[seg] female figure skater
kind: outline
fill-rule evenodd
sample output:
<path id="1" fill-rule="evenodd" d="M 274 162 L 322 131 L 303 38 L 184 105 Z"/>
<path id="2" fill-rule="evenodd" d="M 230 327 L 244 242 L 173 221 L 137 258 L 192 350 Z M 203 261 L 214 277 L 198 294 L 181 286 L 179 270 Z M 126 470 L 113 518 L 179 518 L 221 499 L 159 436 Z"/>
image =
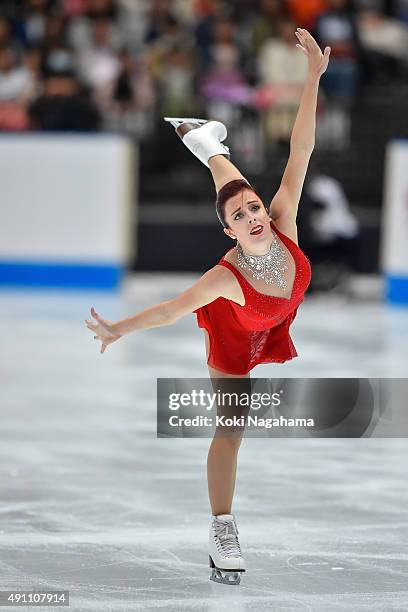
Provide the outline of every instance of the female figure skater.
<path id="1" fill-rule="evenodd" d="M 198 325 L 204 329 L 208 368 L 212 381 L 228 378 L 247 379 L 256 364 L 270 362 L 283 362 L 297 355 L 288 331 L 310 281 L 310 268 L 308 260 L 297 245 L 297 209 L 305 176 L 315 140 L 315 118 L 319 81 L 328 64 L 331 49 L 326 47 L 323 54 L 310 32 L 297 28 L 298 47 L 308 58 L 308 73 L 291 136 L 289 159 L 279 188 L 272 200 L 268 211 L 255 191 L 229 159 L 229 149 L 222 144 L 228 134 L 225 126 L 218 121 L 166 118 L 176 129 L 184 144 L 210 169 L 217 193 L 216 210 L 225 234 L 238 243 L 192 286 L 174 299 L 153 306 L 129 318 L 113 323 L 106 320 L 91 307 L 92 320 L 86 320 L 87 327 L 96 334 L 94 338 L 101 341 L 101 354 L 112 343 L 130 332 L 172 324 L 185 315 L 193 312 L 197 314 Z M 240 572 L 247 570 L 241 553 L 236 522 L 231 510 L 236 475 L 237 455 L 242 436 L 223 437 L 215 435 L 210 446 L 207 465 L 209 495 L 212 513 L 209 538 L 210 563 L 213 581 L 239 585 Z"/>

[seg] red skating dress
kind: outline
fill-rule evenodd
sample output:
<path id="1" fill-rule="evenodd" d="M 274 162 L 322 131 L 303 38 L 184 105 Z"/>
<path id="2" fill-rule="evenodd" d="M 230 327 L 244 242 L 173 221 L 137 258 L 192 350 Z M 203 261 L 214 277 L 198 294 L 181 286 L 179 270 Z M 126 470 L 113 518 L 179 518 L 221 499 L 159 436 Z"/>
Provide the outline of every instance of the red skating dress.
<path id="1" fill-rule="evenodd" d="M 289 334 L 289 328 L 296 315 L 298 307 L 303 300 L 311 279 L 311 267 L 308 259 L 295 242 L 278 230 L 271 221 L 272 229 L 291 254 L 295 265 L 295 274 L 290 298 L 271 296 L 256 291 L 236 267 L 222 257 L 218 263 L 228 268 L 236 277 L 242 289 L 245 300 L 244 306 L 222 297 L 196 310 L 198 326 L 207 330 L 210 344 L 209 356 L 207 362 L 209 366 L 230 374 L 245 375 L 258 364 L 273 362 L 282 363 L 297 356 L 296 350 Z"/>

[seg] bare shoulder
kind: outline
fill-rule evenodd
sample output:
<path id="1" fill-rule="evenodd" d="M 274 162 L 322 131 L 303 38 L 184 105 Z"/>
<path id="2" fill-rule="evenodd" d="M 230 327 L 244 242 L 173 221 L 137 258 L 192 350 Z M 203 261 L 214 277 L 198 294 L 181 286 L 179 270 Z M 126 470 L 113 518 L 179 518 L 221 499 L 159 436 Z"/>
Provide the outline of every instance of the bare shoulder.
<path id="1" fill-rule="evenodd" d="M 238 282 L 235 276 L 227 267 L 217 264 L 206 272 L 200 279 L 197 284 L 197 289 L 202 296 L 207 296 L 207 298 L 215 299 L 218 297 L 223 297 L 227 299 L 235 301 L 241 304 L 243 301 L 242 291 Z"/>
<path id="2" fill-rule="evenodd" d="M 221 291 L 221 295 L 226 298 L 237 303 L 242 306 L 245 304 L 245 300 L 241 286 L 233 272 L 224 266 L 218 265 L 213 268 L 219 270 L 218 282 L 220 283 L 219 288 Z M 230 262 L 230 259 L 226 260 Z"/>
<path id="3" fill-rule="evenodd" d="M 283 234 L 290 238 L 294 243 L 298 245 L 298 235 L 296 219 L 293 214 L 285 214 L 285 213 L 275 217 L 275 218 L 271 216 L 273 223 L 278 230 Z"/>
<path id="4" fill-rule="evenodd" d="M 226 267 L 218 264 L 209 270 L 207 274 L 211 274 L 211 282 L 220 290 L 222 296 L 229 289 L 234 286 L 234 281 L 236 281 L 234 274 Z"/>
<path id="5" fill-rule="evenodd" d="M 196 284 L 197 289 L 209 295 L 216 296 L 222 296 L 223 292 L 230 282 L 230 276 L 233 276 L 226 267 L 220 265 L 216 265 L 204 273 Z"/>

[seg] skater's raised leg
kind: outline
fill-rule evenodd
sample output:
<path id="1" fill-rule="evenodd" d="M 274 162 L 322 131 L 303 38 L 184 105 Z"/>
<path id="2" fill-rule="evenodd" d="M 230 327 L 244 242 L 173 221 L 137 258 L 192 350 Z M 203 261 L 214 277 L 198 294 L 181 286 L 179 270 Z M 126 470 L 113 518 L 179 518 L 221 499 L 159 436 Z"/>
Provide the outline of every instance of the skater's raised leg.
<path id="1" fill-rule="evenodd" d="M 232 162 L 229 161 L 229 148 L 222 144 L 227 136 L 227 130 L 224 124 L 218 121 L 206 121 L 201 119 L 179 118 L 164 118 L 175 127 L 178 134 L 187 148 L 205 165 L 210 169 L 214 182 L 217 193 L 225 184 L 233 180 L 242 179 L 246 180 L 245 178 Z"/>
<path id="2" fill-rule="evenodd" d="M 235 180 L 246 180 L 236 166 L 223 155 L 217 155 L 209 159 L 209 166 L 214 182 L 217 194 L 223 186 L 229 182 Z"/>

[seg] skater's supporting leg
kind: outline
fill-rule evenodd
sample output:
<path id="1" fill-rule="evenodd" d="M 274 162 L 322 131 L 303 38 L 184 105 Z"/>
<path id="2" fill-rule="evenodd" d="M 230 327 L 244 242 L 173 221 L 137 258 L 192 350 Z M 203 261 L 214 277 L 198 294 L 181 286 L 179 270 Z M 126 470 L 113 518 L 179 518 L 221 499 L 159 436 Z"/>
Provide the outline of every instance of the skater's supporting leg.
<path id="1" fill-rule="evenodd" d="M 242 439 L 243 431 L 236 430 L 233 436 L 215 436 L 212 441 L 209 449 L 207 461 L 207 469 L 208 489 L 211 508 L 213 515 L 230 514 L 235 487 L 237 463 L 237 455 Z M 244 376 L 230 375 L 209 367 L 209 372 L 212 382 L 224 378 L 243 378 L 249 380 L 249 374 Z M 208 332 L 204 330 L 206 352 L 208 357 L 210 348 L 209 343 Z"/>
<path id="2" fill-rule="evenodd" d="M 230 514 L 231 510 L 236 478 L 237 460 L 237 456 L 241 439 L 224 437 L 215 437 L 212 441 L 208 452 L 207 467 L 208 489 L 211 508 L 213 515 Z"/>
<path id="3" fill-rule="evenodd" d="M 224 155 L 215 155 L 209 159 L 208 163 L 214 182 L 217 194 L 224 185 L 233 180 L 242 179 L 246 180 L 245 178 L 234 164 L 227 159 Z"/>

